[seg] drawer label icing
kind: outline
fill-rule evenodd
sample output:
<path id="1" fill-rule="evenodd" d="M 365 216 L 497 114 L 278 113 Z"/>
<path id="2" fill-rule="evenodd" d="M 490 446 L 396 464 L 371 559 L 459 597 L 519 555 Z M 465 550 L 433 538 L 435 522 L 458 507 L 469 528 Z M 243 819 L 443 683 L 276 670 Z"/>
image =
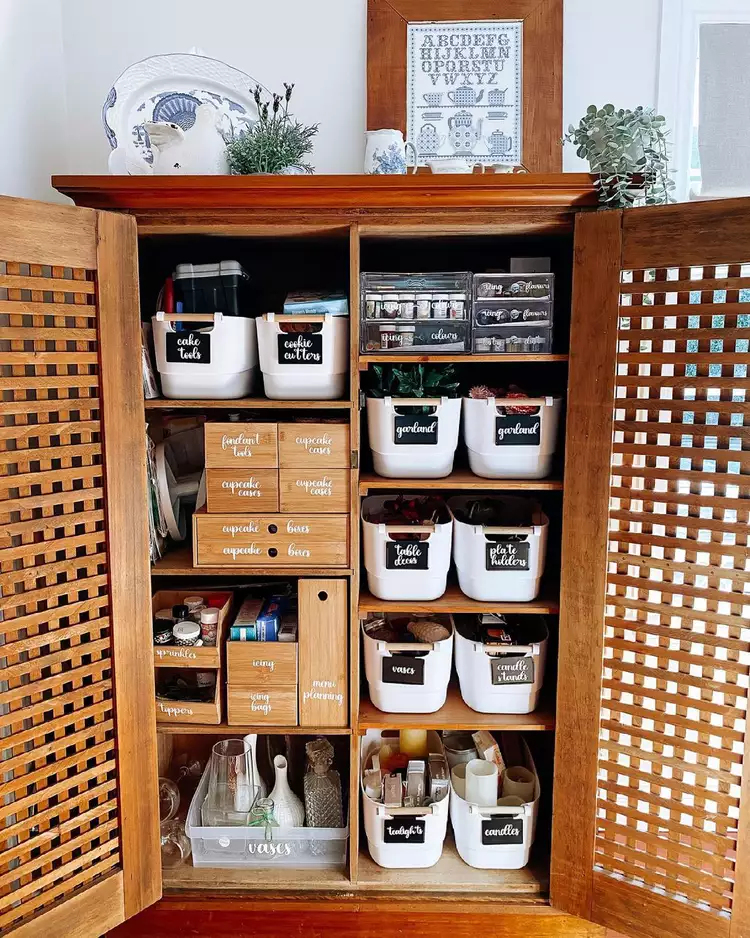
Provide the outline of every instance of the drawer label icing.
<path id="1" fill-rule="evenodd" d="M 279 333 L 278 338 L 278 364 L 323 365 L 322 333 Z"/>
<path id="2" fill-rule="evenodd" d="M 429 546 L 429 541 L 386 541 L 386 569 L 393 570 L 428 570 Z"/>
<path id="3" fill-rule="evenodd" d="M 523 834 L 523 818 L 516 818 L 500 816 L 482 820 L 482 828 L 481 839 L 482 845 L 522 845 L 524 841 Z"/>
<path id="4" fill-rule="evenodd" d="M 401 818 L 384 819 L 384 844 L 425 844 L 426 821 L 421 819 Z"/>
<path id="5" fill-rule="evenodd" d="M 524 656 L 507 655 L 509 656 L 495 657 L 491 658 L 491 665 L 492 685 L 498 685 L 532 684 L 534 680 L 534 656 Z"/>
<path id="6" fill-rule="evenodd" d="M 391 655 L 382 659 L 382 681 L 389 684 L 424 685 L 424 659 L 411 657 L 404 655 Z"/>
<path id="7" fill-rule="evenodd" d="M 541 420 L 539 415 L 504 414 L 495 416 L 495 446 L 539 446 L 541 441 Z"/>
<path id="8" fill-rule="evenodd" d="M 486 542 L 486 571 L 507 571 L 511 570 L 526 571 L 530 570 L 530 544 L 527 540 L 519 542 Z"/>
<path id="9" fill-rule="evenodd" d="M 434 415 L 430 416 L 422 415 L 395 415 L 394 420 L 394 445 L 436 445 L 438 441 L 438 417 Z"/>
<path id="10" fill-rule="evenodd" d="M 211 332 L 187 331 L 174 332 L 170 331 L 166 333 L 166 362 L 171 363 L 211 364 Z"/>

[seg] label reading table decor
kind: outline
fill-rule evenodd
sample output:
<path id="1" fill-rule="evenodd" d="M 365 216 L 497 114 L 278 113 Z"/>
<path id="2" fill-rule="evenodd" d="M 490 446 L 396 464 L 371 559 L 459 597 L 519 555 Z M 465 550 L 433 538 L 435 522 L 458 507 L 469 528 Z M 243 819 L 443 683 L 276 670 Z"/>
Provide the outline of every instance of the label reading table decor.
<path id="1" fill-rule="evenodd" d="M 382 681 L 389 684 L 424 685 L 424 659 L 410 657 L 403 655 L 393 655 L 382 659 Z"/>
<path id="2" fill-rule="evenodd" d="M 422 415 L 408 416 L 396 415 L 394 419 L 394 444 L 399 445 L 436 445 L 438 441 L 438 416 L 426 416 Z"/>
<path id="3" fill-rule="evenodd" d="M 393 570 L 428 570 L 429 541 L 386 541 L 386 569 Z"/>
<path id="4" fill-rule="evenodd" d="M 541 420 L 539 415 L 506 414 L 496 416 L 495 423 L 495 446 L 539 446 L 541 441 Z"/>
<path id="5" fill-rule="evenodd" d="M 384 844 L 425 844 L 425 821 L 420 819 L 400 818 L 384 819 Z"/>
<path id="6" fill-rule="evenodd" d="M 322 333 L 280 333 L 278 337 L 278 359 L 280 364 L 323 365 L 323 352 L 322 348 L 323 338 Z"/>
<path id="7" fill-rule="evenodd" d="M 166 361 L 172 363 L 211 364 L 211 332 L 185 331 L 176 332 L 168 331 L 166 335 Z"/>
<path id="8" fill-rule="evenodd" d="M 482 819 L 482 828 L 481 841 L 482 845 L 523 845 L 523 819 L 501 816 L 497 816 L 487 819 Z"/>
<path id="9" fill-rule="evenodd" d="M 486 571 L 506 571 L 513 570 L 528 571 L 530 567 L 530 544 L 527 540 L 519 542 L 487 542 L 486 547 Z"/>
<path id="10" fill-rule="evenodd" d="M 534 684 L 534 658 L 530 656 L 504 656 L 491 658 L 492 685 Z"/>

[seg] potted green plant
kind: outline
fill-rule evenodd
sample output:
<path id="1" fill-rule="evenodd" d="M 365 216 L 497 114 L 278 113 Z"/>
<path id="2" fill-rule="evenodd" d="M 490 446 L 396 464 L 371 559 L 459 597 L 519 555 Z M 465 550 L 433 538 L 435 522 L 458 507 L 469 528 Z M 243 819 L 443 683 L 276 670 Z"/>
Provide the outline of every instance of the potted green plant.
<path id="1" fill-rule="evenodd" d="M 453 365 L 395 364 L 391 365 L 374 365 L 367 400 L 368 433 L 375 471 L 380 475 L 391 478 L 441 478 L 451 473 L 458 440 L 461 410 L 458 382 Z"/>
<path id="2" fill-rule="evenodd" d="M 227 143 L 226 154 L 230 172 L 234 175 L 267 174 L 290 174 L 313 173 L 313 168 L 306 160 L 313 148 L 313 139 L 318 132 L 319 124 L 303 125 L 288 112 L 294 85 L 284 83 L 285 91 L 283 95 L 274 93 L 271 100 L 264 100 L 260 86 L 256 86 L 253 96 L 258 110 L 258 118 L 250 128 L 235 135 Z"/>
<path id="3" fill-rule="evenodd" d="M 606 207 L 623 208 L 639 204 L 655 205 L 674 201 L 670 194 L 675 185 L 669 170 L 669 144 L 665 118 L 655 112 L 654 108 L 617 109 L 610 103 L 601 108 L 591 105 L 577 127 L 571 124 L 562 141 L 576 144 L 578 156 L 588 160 L 591 172 L 597 176 L 596 183 L 601 203 Z"/>

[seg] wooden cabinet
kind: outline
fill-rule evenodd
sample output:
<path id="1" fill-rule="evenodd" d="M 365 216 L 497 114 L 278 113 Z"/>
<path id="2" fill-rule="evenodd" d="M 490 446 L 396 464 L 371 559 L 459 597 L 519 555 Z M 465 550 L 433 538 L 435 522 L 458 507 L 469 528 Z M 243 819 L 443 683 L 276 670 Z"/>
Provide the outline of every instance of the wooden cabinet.
<path id="1" fill-rule="evenodd" d="M 303 914 L 324 927 L 382 931 L 384 909 L 406 917 L 417 935 L 438 918 L 459 935 L 489 927 L 508 935 L 604 938 L 605 927 L 633 938 L 750 935 L 747 802 L 750 772 L 743 772 L 750 647 L 748 640 L 748 383 L 750 203 L 744 200 L 597 213 L 589 176 L 452 177 L 61 178 L 55 184 L 88 209 L 1 200 L 0 349 L 5 425 L 0 436 L 1 580 L 7 690 L 1 691 L 6 832 L 0 848 L 4 892 L 0 926 L 22 935 L 100 936 L 162 896 L 157 821 L 157 750 L 146 543 L 146 496 L 135 259 L 137 231 L 155 251 L 163 238 L 250 238 L 255 248 L 297 238 L 313 253 L 319 240 L 350 289 L 351 379 L 346 400 L 330 402 L 231 401 L 232 409 L 268 412 L 306 409 L 305 443 L 281 429 L 252 464 L 222 461 L 223 438 L 237 426 L 213 421 L 207 437 L 207 464 L 214 473 L 279 472 L 280 512 L 305 512 L 303 501 L 284 504 L 285 474 L 340 477 L 348 514 L 305 514 L 314 524 L 337 522 L 319 540 L 327 552 L 314 559 L 238 563 L 236 573 L 298 575 L 306 603 L 348 605 L 348 621 L 332 617 L 332 679 L 306 671 L 300 635 L 299 686 L 331 680 L 343 698 L 343 715 L 318 714 L 290 732 L 336 734 L 349 748 L 350 849 L 347 870 L 253 876 L 252 886 L 233 870 L 211 877 L 189 867 L 165 875 L 165 898 L 115 935 L 184 932 L 186 901 L 193 926 L 254 933 L 250 916 L 273 900 L 280 927 Z M 555 760 L 541 780 L 552 792 L 551 849 L 539 840 L 528 869 L 505 873 L 472 870 L 448 849 L 434 870 L 388 872 L 376 868 L 359 842 L 358 745 L 367 727 L 418 725 L 417 718 L 382 715 L 360 698 L 359 615 L 382 608 L 360 582 L 358 501 L 371 490 L 410 490 L 532 491 L 551 500 L 561 554 L 556 705 L 548 698 L 536 714 L 497 719 L 472 713 L 456 693 L 423 726 L 518 729 L 555 743 Z M 558 325 L 559 346 L 551 356 L 472 356 L 485 381 L 504 380 L 499 368 L 546 369 L 567 387 L 565 472 L 540 483 L 478 480 L 459 465 L 447 480 L 386 480 L 371 474 L 360 422 L 360 386 L 369 365 L 384 356 L 358 354 L 358 272 L 406 256 L 411 241 L 434 258 L 484 256 L 532 236 L 527 254 L 550 250 L 572 289 L 569 356 L 564 317 Z M 222 555 L 209 551 L 199 572 L 185 552 L 153 567 L 155 588 L 168 577 L 227 574 Z M 476 611 L 481 607 L 452 588 L 434 604 L 391 603 L 401 611 Z M 223 415 L 215 401 L 147 403 L 150 418 L 168 410 Z M 532 611 L 557 611 L 557 583 L 550 577 Z M 158 750 L 168 753 L 185 725 L 159 723 Z M 274 728 L 248 707 L 241 732 Z M 228 726 L 195 725 L 196 736 L 239 733 Z M 248 519 L 238 514 L 196 515 L 196 524 Z"/>

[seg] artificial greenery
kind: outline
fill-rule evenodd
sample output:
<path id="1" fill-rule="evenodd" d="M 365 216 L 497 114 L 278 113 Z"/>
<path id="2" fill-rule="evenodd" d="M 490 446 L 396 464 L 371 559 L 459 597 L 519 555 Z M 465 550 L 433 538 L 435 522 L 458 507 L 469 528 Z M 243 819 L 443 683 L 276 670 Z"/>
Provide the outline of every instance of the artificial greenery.
<path id="1" fill-rule="evenodd" d="M 403 398 L 435 398 L 442 397 L 455 398 L 459 396 L 459 385 L 453 365 L 434 365 L 412 364 L 382 365 L 375 364 L 372 369 L 372 379 L 368 392 L 370 396 L 380 398 L 388 397 Z M 410 408 L 409 413 L 428 412 L 429 407 L 421 409 Z"/>
<path id="2" fill-rule="evenodd" d="M 571 124 L 563 140 L 576 144 L 578 156 L 588 160 L 592 173 L 596 174 L 600 201 L 605 207 L 622 208 L 638 204 L 656 205 L 674 201 L 669 194 L 675 185 L 669 171 L 669 145 L 665 119 L 652 108 L 638 107 L 634 110 L 616 109 L 611 103 L 600 109 L 591 104 L 577 127 Z"/>
<path id="3" fill-rule="evenodd" d="M 291 167 L 298 167 L 306 172 L 313 172 L 313 167 L 304 159 L 312 152 L 314 136 L 318 133 L 319 124 L 305 126 L 289 114 L 289 106 L 295 84 L 284 83 L 285 91 L 284 96 L 274 93 L 271 100 L 263 100 L 262 89 L 257 85 L 253 94 L 258 111 L 258 119 L 250 128 L 233 136 L 228 143 L 226 153 L 231 174 L 242 175 L 265 173 L 279 173 Z"/>

